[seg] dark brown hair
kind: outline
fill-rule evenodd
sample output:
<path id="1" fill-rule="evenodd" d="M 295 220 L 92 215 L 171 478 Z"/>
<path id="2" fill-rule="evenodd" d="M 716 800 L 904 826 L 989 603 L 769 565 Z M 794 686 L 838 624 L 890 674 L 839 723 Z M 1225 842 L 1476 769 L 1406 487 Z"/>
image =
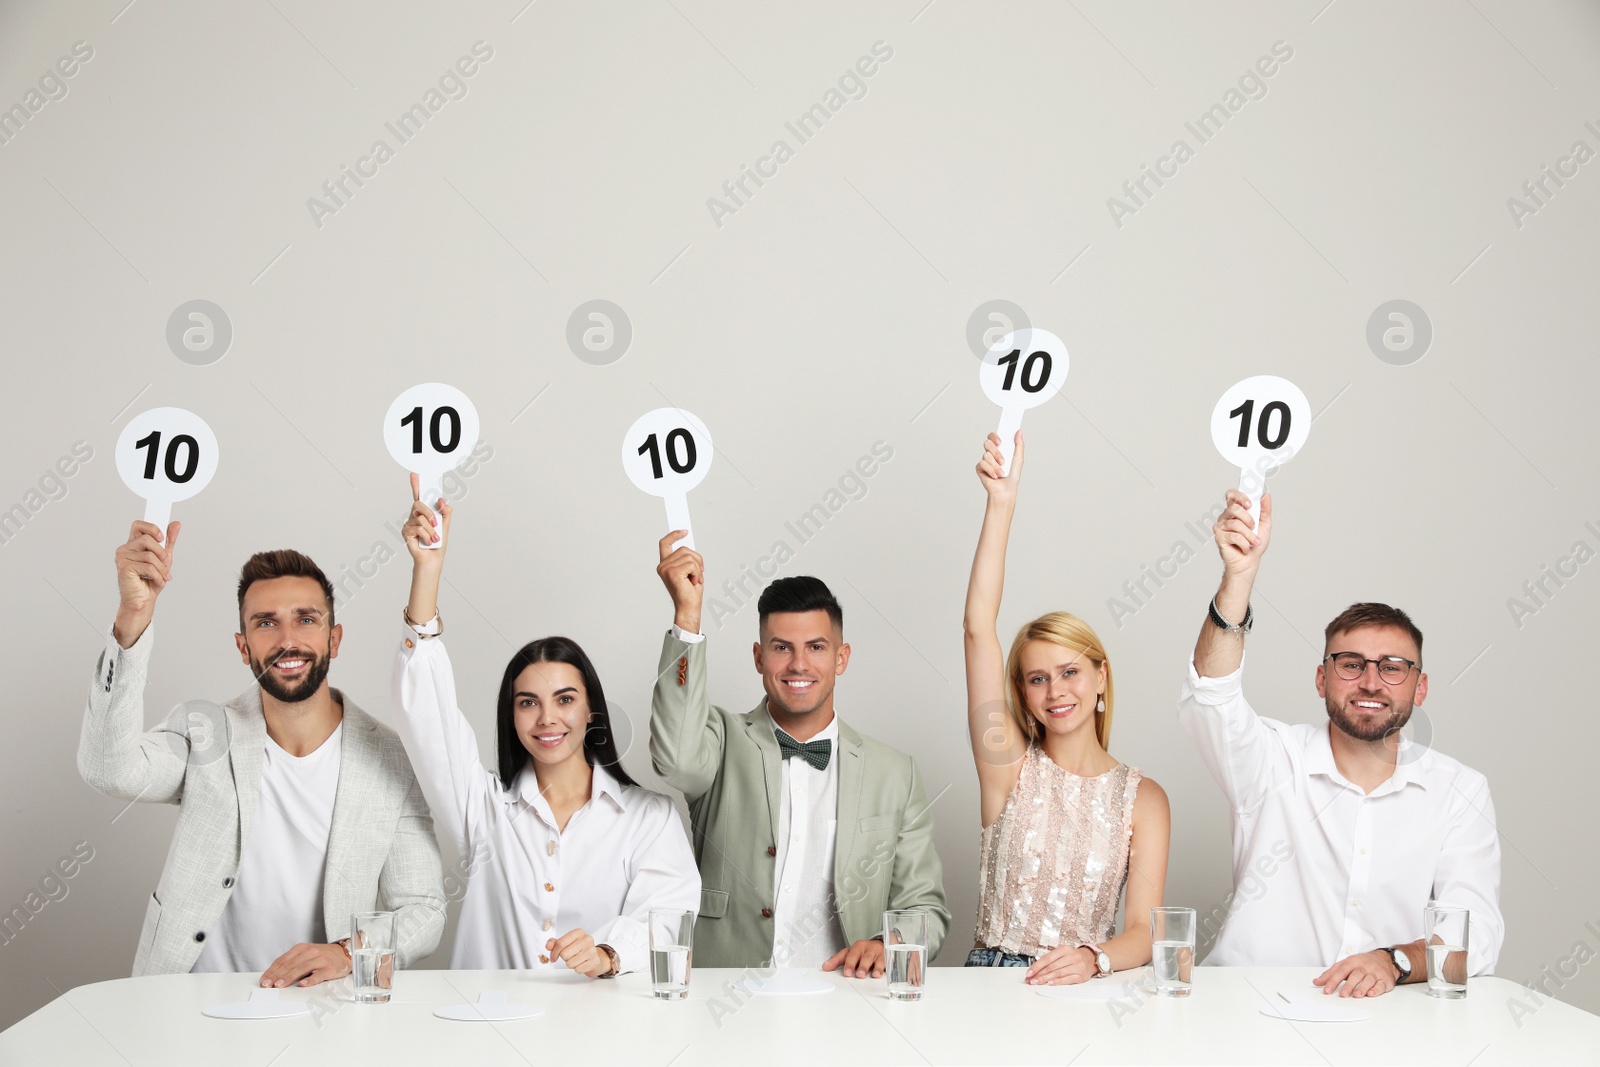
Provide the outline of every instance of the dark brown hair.
<path id="1" fill-rule="evenodd" d="M 247 590 L 254 582 L 285 577 L 304 577 L 314 579 L 322 588 L 327 604 L 329 626 L 334 625 L 334 592 L 332 584 L 321 569 L 306 555 L 290 548 L 256 553 L 247 560 L 241 570 L 237 593 L 242 631 L 244 627 L 243 602 Z"/>
<path id="2" fill-rule="evenodd" d="M 1408 632 L 1416 644 L 1420 661 L 1423 642 L 1423 635 L 1407 613 L 1400 609 L 1376 602 L 1364 602 L 1351 605 L 1332 620 L 1325 629 L 1325 644 L 1330 643 L 1335 635 L 1359 628 L 1393 626 Z"/>
<path id="3" fill-rule="evenodd" d="M 565 663 L 575 668 L 583 679 L 590 717 L 581 752 L 589 766 L 602 765 L 624 786 L 638 785 L 622 766 L 610 712 L 598 674 L 589 658 L 577 643 L 566 637 L 552 636 L 531 641 L 515 653 L 504 671 L 497 700 L 497 752 L 499 776 L 504 788 L 510 791 L 520 773 L 532 757 L 517 734 L 515 723 L 515 683 L 524 669 L 537 663 Z"/>

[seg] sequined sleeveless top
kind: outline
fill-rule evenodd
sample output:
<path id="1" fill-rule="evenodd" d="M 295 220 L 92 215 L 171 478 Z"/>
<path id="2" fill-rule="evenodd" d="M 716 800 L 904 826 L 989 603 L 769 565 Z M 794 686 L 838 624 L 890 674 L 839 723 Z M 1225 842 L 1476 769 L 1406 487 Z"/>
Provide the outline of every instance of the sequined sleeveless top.
<path id="1" fill-rule="evenodd" d="M 1085 778 L 1060 768 L 1036 745 L 1029 745 L 1017 783 L 998 819 L 982 832 L 980 858 L 980 899 L 975 934 L 976 946 L 1036 956 L 1063 944 L 1102 943 L 1113 934 L 1116 913 L 1127 877 L 1134 801 L 1142 774 L 1123 764 L 1098 776 Z"/>

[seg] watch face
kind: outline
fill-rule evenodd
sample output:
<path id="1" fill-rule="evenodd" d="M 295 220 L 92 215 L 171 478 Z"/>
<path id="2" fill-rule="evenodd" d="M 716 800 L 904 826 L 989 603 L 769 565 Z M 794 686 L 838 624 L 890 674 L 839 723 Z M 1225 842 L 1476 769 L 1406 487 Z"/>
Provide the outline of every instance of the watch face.
<path id="1" fill-rule="evenodd" d="M 1391 950 L 1391 955 L 1395 963 L 1401 974 L 1402 979 L 1408 977 L 1411 969 L 1409 958 L 1402 950 L 1397 948 Z"/>
<path id="2" fill-rule="evenodd" d="M 1107 953 L 1101 951 L 1097 953 L 1097 967 L 1101 975 L 1108 975 L 1112 972 L 1111 962 Z"/>

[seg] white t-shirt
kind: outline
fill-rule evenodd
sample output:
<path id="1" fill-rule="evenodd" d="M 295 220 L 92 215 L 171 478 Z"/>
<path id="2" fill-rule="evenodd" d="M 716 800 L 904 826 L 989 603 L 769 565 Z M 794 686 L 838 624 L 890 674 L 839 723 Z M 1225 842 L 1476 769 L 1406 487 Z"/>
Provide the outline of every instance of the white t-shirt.
<path id="1" fill-rule="evenodd" d="M 295 757 L 267 737 L 262 765 L 257 810 L 232 891 L 216 928 L 210 931 L 192 972 L 263 972 L 294 944 L 326 942 L 322 894 L 328 840 L 339 776 L 342 747 L 342 721 L 324 743 L 305 757 Z"/>

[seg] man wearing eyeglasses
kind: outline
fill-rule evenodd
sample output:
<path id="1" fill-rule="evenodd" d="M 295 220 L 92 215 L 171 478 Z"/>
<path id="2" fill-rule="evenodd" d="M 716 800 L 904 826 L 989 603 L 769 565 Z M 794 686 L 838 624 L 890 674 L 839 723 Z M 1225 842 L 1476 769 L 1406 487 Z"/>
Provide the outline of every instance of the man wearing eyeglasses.
<path id="1" fill-rule="evenodd" d="M 1465 961 L 1454 955 L 1444 970 L 1452 980 L 1493 972 L 1505 933 L 1499 905 L 1500 847 L 1486 777 L 1457 761 L 1404 738 L 1400 731 L 1427 695 L 1428 679 L 1422 668 L 1422 634 L 1404 611 L 1379 603 L 1354 604 L 1329 623 L 1314 685 L 1326 708 L 1328 723 L 1293 724 L 1257 715 L 1241 692 L 1245 637 L 1251 627 L 1250 593 L 1272 530 L 1272 496 L 1262 499 L 1259 522 L 1251 520 L 1249 498 L 1229 490 L 1226 508 L 1212 529 L 1224 564 L 1223 579 L 1200 632 L 1179 704 L 1179 718 L 1232 807 L 1234 893 L 1230 913 L 1206 962 L 1221 965 L 1325 967 L 1313 981 L 1327 993 L 1359 997 L 1381 995 L 1401 983 L 1427 981 L 1422 918 L 1430 901 L 1470 908 L 1470 935 Z"/>
<path id="2" fill-rule="evenodd" d="M 152 622 L 156 599 L 170 581 L 178 527 L 136 522 L 115 555 L 121 602 L 89 689 L 78 755 L 79 771 L 92 787 L 121 800 L 179 804 L 175 836 L 156 890 L 147 906 L 132 973 L 258 972 L 260 987 L 309 986 L 350 974 L 349 930 L 354 912 L 394 910 L 397 963 L 406 967 L 435 950 L 445 921 L 440 855 L 425 801 L 398 736 L 327 683 L 328 670 L 339 649 L 343 628 L 334 622 L 333 586 L 313 561 L 293 549 L 256 553 L 243 566 L 237 589 L 240 629 L 234 642 L 255 683 L 223 707 L 198 701 L 179 706 L 167 721 L 144 732 L 144 692 L 154 638 Z"/>

